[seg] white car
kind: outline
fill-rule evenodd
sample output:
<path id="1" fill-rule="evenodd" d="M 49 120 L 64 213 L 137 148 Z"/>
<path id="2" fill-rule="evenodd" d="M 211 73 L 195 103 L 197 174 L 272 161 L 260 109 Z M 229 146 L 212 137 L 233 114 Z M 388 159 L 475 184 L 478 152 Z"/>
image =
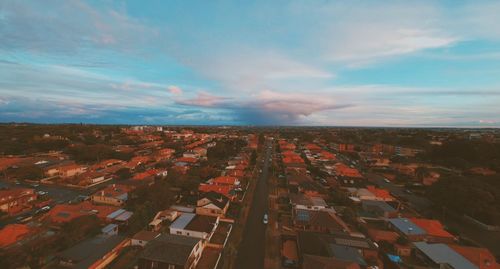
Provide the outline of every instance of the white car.
<path id="1" fill-rule="evenodd" d="M 268 215 L 266 214 L 264 214 L 263 221 L 264 224 L 268 224 Z"/>

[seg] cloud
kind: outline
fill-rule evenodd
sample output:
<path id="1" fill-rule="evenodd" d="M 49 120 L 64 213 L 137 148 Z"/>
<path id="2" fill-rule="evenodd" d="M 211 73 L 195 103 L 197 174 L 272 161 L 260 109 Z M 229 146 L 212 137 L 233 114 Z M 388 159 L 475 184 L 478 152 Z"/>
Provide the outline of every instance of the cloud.
<path id="1" fill-rule="evenodd" d="M 182 95 L 183 91 L 180 87 L 173 85 L 171 85 L 167 87 L 167 89 L 171 94 L 176 95 Z"/>
<path id="2" fill-rule="evenodd" d="M 180 99 L 176 101 L 177 104 L 190 106 L 203 107 L 216 107 L 225 104 L 223 103 L 229 99 L 227 98 L 213 95 L 209 93 L 205 92 L 198 92 L 195 98 Z"/>
<path id="3" fill-rule="evenodd" d="M 30 51 L 39 53 L 72 54 L 90 48 L 103 48 L 132 52 L 132 48 L 138 48 L 156 36 L 156 30 L 147 27 L 139 21 L 128 16 L 123 12 L 108 8 L 98 9 L 82 1 L 75 0 L 67 1 L 44 1 L 43 3 L 35 1 L 5 1 L 1 2 L 0 36 L 2 40 L 0 44 L 0 49 L 19 51 Z"/>
<path id="4" fill-rule="evenodd" d="M 188 99 L 177 100 L 177 104 L 194 107 L 198 107 L 229 110 L 237 122 L 256 124 L 296 124 L 315 113 L 352 107 L 352 104 L 344 104 L 335 102 L 333 98 L 322 95 L 314 95 L 303 93 L 290 94 L 266 90 L 248 98 L 231 98 L 216 96 L 204 92 L 198 93 L 196 97 Z"/>

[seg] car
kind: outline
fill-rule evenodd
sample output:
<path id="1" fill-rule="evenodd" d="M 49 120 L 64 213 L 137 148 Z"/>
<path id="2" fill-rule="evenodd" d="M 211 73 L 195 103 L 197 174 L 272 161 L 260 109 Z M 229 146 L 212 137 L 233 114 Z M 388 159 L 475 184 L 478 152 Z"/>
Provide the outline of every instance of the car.
<path id="1" fill-rule="evenodd" d="M 268 224 L 268 215 L 266 214 L 264 214 L 263 221 L 264 224 Z"/>
<path id="2" fill-rule="evenodd" d="M 37 187 L 41 186 L 40 185 L 35 183 L 36 184 L 32 184 L 31 186 L 36 188 Z"/>

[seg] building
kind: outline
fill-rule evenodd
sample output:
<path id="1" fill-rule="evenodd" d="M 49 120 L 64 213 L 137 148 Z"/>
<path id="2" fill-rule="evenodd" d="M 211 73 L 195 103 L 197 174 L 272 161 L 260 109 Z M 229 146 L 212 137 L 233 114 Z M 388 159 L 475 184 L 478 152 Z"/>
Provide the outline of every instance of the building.
<path id="1" fill-rule="evenodd" d="M 408 219 L 406 218 L 394 218 L 388 220 L 389 226 L 401 235 L 405 237 L 411 241 L 421 241 L 425 239 L 427 235 L 426 231 Z"/>
<path id="2" fill-rule="evenodd" d="M 0 211 L 4 212 L 10 215 L 18 213 L 24 210 L 32 207 L 30 203 L 36 200 L 37 196 L 34 189 L 22 188 L 16 188 L 14 189 L 0 190 Z"/>
<path id="3" fill-rule="evenodd" d="M 455 237 L 444 229 L 444 228 L 440 221 L 436 220 L 419 218 L 409 218 L 410 221 L 414 223 L 421 228 L 427 233 L 426 241 L 430 243 L 452 243 L 455 241 Z"/>
<path id="4" fill-rule="evenodd" d="M 175 220 L 170 226 L 170 234 L 182 235 L 201 239 L 205 240 L 209 240 L 217 227 L 219 221 L 218 217 L 207 216 L 203 215 L 199 215 L 191 213 L 184 213 Z"/>
<path id="5" fill-rule="evenodd" d="M 348 227 L 334 212 L 325 210 L 316 211 L 310 210 L 304 210 L 300 209 L 295 211 L 294 218 L 293 222 L 295 227 L 299 230 L 319 232 L 326 233 L 347 233 L 351 231 Z"/>
<path id="6" fill-rule="evenodd" d="M 57 166 L 48 167 L 46 171 L 46 175 L 50 177 L 57 176 L 64 178 L 68 177 L 72 177 L 79 174 L 83 173 L 87 171 L 87 167 L 82 165 L 80 165 L 73 163 L 64 163 L 66 164 L 55 165 Z"/>
<path id="7" fill-rule="evenodd" d="M 180 269 L 194 269 L 200 259 L 203 248 L 202 242 L 200 239 L 186 236 L 169 234 L 162 234 L 149 242 L 145 247 L 139 258 L 138 265 L 139 269 L 152 269 L 157 268 Z"/>
<path id="8" fill-rule="evenodd" d="M 361 202 L 364 213 L 368 213 L 364 215 L 369 215 L 370 217 L 377 218 L 393 218 L 397 216 L 398 212 L 399 211 L 386 202 L 382 201 L 374 200 L 362 200 Z"/>
<path id="9" fill-rule="evenodd" d="M 60 265 L 65 267 L 83 269 L 83 268 L 98 269 L 103 268 L 114 260 L 118 255 L 122 248 L 130 244 L 130 240 L 123 236 L 115 235 L 112 236 L 100 235 L 95 237 L 85 240 L 57 255 Z"/>
<path id="10" fill-rule="evenodd" d="M 224 217 L 228 209 L 230 204 L 229 199 L 225 196 L 221 194 L 211 191 L 212 192 L 202 193 L 200 199 L 197 201 L 196 214 L 203 215 L 219 217 Z"/>
<path id="11" fill-rule="evenodd" d="M 104 204 L 116 206 L 123 206 L 128 198 L 128 193 L 133 189 L 131 186 L 125 185 L 116 184 L 112 184 L 101 190 L 95 193 L 91 197 L 91 202 L 98 204 Z"/>
<path id="12" fill-rule="evenodd" d="M 0 229 L 0 248 L 2 248 L 10 246 L 28 237 L 33 234 L 33 230 L 31 228 L 24 224 L 10 224 Z"/>
<path id="13" fill-rule="evenodd" d="M 414 244 L 416 251 L 416 256 L 423 262 L 427 265 L 427 268 L 441 268 L 464 269 L 480 269 L 464 257 L 445 244 L 437 243 L 439 244 L 429 244 L 425 242 L 416 242 Z"/>
<path id="14" fill-rule="evenodd" d="M 318 211 L 319 210 L 326 209 L 327 207 L 325 200 L 319 197 L 311 197 L 300 193 L 298 194 L 292 194 L 294 193 L 290 194 L 290 201 L 294 209 L 297 210 L 301 209 L 306 210 L 314 210 Z"/>
<path id="15" fill-rule="evenodd" d="M 145 247 L 147 243 L 148 243 L 154 239 L 161 235 L 162 234 L 158 232 L 148 231 L 142 230 L 135 234 L 131 239 L 131 246 L 138 246 Z"/>
<path id="16" fill-rule="evenodd" d="M 160 211 L 156 214 L 154 218 L 149 224 L 149 230 L 154 231 L 158 231 L 162 228 L 164 221 L 168 221 L 172 222 L 179 216 L 179 212 L 175 210 L 165 209 L 167 210 Z"/>
<path id="17" fill-rule="evenodd" d="M 500 269 L 500 264 L 497 263 L 495 257 L 488 249 L 484 248 L 477 247 L 463 246 L 452 244 L 454 245 L 447 245 L 472 263 L 477 266 L 481 269 Z"/>
<path id="18" fill-rule="evenodd" d="M 345 234 L 330 234 L 311 232 L 300 231 L 297 238 L 298 246 L 301 258 L 307 255 L 330 258 L 337 260 L 356 264 L 364 268 L 368 265 L 367 260 L 378 260 L 378 249 L 370 240 L 362 238 L 350 236 Z M 315 267 L 307 267 L 311 269 Z"/>

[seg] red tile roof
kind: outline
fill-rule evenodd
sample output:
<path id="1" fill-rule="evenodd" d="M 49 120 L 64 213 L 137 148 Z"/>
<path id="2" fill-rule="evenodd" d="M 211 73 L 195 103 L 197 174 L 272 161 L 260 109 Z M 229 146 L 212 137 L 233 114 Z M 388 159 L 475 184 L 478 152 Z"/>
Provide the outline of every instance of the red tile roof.
<path id="1" fill-rule="evenodd" d="M 384 241 L 391 243 L 395 243 L 399 237 L 399 234 L 395 232 L 391 231 L 380 230 L 376 229 L 369 229 L 368 232 L 369 237 L 375 242 Z"/>
<path id="2" fill-rule="evenodd" d="M 444 229 L 443 225 L 437 220 L 426 219 L 418 218 L 409 218 L 409 220 L 427 232 L 428 235 L 439 237 L 449 238 L 453 238 L 455 237 L 445 230 Z"/>
<path id="3" fill-rule="evenodd" d="M 235 185 L 238 180 L 238 178 L 237 177 L 229 176 L 220 176 L 212 179 L 212 184 L 223 185 Z"/>
<path id="4" fill-rule="evenodd" d="M 353 168 L 350 167 L 342 163 L 336 163 L 335 166 L 336 173 L 341 176 L 349 177 L 354 178 L 362 178 L 362 176 L 357 169 Z"/>
<path id="5" fill-rule="evenodd" d="M 90 201 L 86 201 L 79 204 L 69 205 L 71 204 L 62 204 L 56 205 L 53 209 L 49 211 L 49 217 L 53 222 L 60 223 L 68 222 L 74 219 L 84 215 L 97 214 L 97 217 L 102 220 L 106 219 L 107 216 L 118 209 L 118 207 L 101 205 L 93 205 Z"/>
<path id="6" fill-rule="evenodd" d="M 496 262 L 495 257 L 489 250 L 485 248 L 473 247 L 454 245 L 448 245 L 450 247 L 471 262 L 477 266 L 481 269 L 499 269 L 500 265 Z"/>
<path id="7" fill-rule="evenodd" d="M 233 188 L 232 186 L 224 185 L 203 184 L 202 184 L 200 184 L 198 190 L 201 192 L 210 192 L 212 191 L 223 195 L 231 199 L 235 196 L 231 194 L 231 192 Z"/>
<path id="8" fill-rule="evenodd" d="M 34 231 L 26 225 L 22 224 L 10 224 L 1 229 L 0 232 L 0 247 L 3 247 L 11 245 L 24 238 L 31 234 Z"/>
<path id="9" fill-rule="evenodd" d="M 380 198 L 384 200 L 394 200 L 394 197 L 391 196 L 389 191 L 385 189 L 380 189 L 370 185 L 371 186 L 367 186 L 368 191 L 369 191 L 374 194 L 377 198 Z"/>

